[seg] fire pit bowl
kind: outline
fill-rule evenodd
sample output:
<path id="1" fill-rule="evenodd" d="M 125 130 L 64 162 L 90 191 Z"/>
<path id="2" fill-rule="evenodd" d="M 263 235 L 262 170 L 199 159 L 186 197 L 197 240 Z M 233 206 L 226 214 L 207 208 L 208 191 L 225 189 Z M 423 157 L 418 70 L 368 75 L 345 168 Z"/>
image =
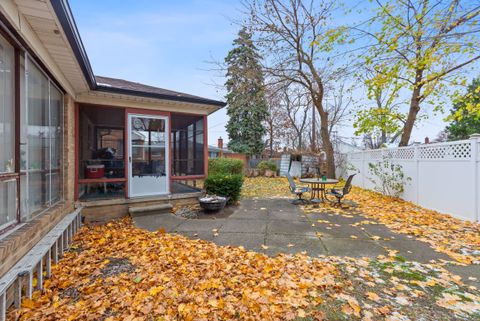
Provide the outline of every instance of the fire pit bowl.
<path id="1" fill-rule="evenodd" d="M 224 208 L 229 199 L 228 197 L 219 196 L 215 195 L 206 195 L 205 197 L 199 198 L 199 202 L 202 209 L 207 212 L 214 212 L 219 211 Z"/>

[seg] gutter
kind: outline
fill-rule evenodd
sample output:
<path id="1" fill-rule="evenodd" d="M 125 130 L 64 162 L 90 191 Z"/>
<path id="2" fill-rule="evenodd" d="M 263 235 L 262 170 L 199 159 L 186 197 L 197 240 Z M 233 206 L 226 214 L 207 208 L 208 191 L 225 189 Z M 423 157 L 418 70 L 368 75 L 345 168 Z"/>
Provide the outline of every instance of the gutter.
<path id="1" fill-rule="evenodd" d="M 195 103 L 211 105 L 218 107 L 225 107 L 227 103 L 219 101 L 201 98 L 186 97 L 174 95 L 159 94 L 141 91 L 137 91 L 115 87 L 98 85 L 81 38 L 69 5 L 68 0 L 50 0 L 52 6 L 70 45 L 77 61 L 87 82 L 89 87 L 92 91 L 96 91 L 112 93 L 159 99 L 175 101 Z"/>
<path id="2" fill-rule="evenodd" d="M 72 12 L 67 0 L 52 0 L 50 1 L 68 40 L 85 78 L 91 90 L 95 90 L 97 86 L 95 77 L 92 70 L 89 60 L 73 17 Z"/>

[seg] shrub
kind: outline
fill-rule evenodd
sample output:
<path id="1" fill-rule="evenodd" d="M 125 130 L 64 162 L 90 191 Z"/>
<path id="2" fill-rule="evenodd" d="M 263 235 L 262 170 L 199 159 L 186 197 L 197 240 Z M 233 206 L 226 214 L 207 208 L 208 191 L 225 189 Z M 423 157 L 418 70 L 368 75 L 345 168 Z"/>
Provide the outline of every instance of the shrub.
<path id="1" fill-rule="evenodd" d="M 241 189 L 243 182 L 243 175 L 239 174 L 216 174 L 212 175 L 209 175 L 204 184 L 207 194 L 213 194 L 221 196 L 225 196 L 230 197 L 229 204 L 232 204 L 237 202 L 240 196 Z"/>
<path id="2" fill-rule="evenodd" d="M 277 170 L 277 165 L 272 161 L 262 161 L 257 165 L 257 169 L 258 169 L 263 172 L 267 171 L 265 170 L 270 170 L 274 172 L 278 171 Z"/>
<path id="3" fill-rule="evenodd" d="M 243 174 L 244 162 L 238 159 L 218 158 L 208 159 L 209 175 L 224 174 L 230 174 L 234 175 L 239 174 L 239 175 Z"/>
<path id="4" fill-rule="evenodd" d="M 368 164 L 370 172 L 374 177 L 369 179 L 375 186 L 375 190 L 383 194 L 388 196 L 399 197 L 404 191 L 405 185 L 412 179 L 409 177 L 405 177 L 402 166 L 398 164 L 394 164 L 388 159 L 384 157 L 382 161 L 377 163 L 370 163 Z"/>

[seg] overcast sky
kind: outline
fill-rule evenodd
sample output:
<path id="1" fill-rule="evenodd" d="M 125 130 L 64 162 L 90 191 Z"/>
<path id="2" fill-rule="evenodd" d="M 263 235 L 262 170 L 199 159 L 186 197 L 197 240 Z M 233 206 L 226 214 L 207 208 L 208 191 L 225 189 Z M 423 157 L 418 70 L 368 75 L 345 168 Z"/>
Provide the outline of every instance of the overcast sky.
<path id="1" fill-rule="evenodd" d="M 238 26 L 232 23 L 230 19 L 241 19 L 239 1 L 229 0 L 195 0 L 157 1 L 139 0 L 135 1 L 119 0 L 69 0 L 73 13 L 95 74 L 123 79 L 220 100 L 224 100 L 224 91 L 214 84 L 223 84 L 223 80 L 210 62 L 213 60 L 222 61 L 230 49 L 238 31 Z M 445 126 L 442 115 L 432 116 L 414 131 L 413 140 L 422 141 L 426 135 L 433 139 Z M 228 140 L 224 127 L 228 119 L 224 109 L 209 116 L 209 143 L 215 145 L 219 135 Z M 348 140 L 353 136 L 353 129 L 348 125 L 339 129 L 339 135 Z"/>

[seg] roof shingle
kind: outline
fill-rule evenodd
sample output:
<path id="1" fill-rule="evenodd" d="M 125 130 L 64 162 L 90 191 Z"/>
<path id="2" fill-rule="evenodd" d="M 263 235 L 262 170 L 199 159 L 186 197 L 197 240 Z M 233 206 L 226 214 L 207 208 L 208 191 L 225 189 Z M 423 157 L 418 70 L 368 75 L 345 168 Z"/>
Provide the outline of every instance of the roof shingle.
<path id="1" fill-rule="evenodd" d="M 102 76 L 95 76 L 97 84 L 96 90 L 100 91 L 120 93 L 141 96 L 170 100 L 181 101 L 204 104 L 218 106 L 222 107 L 226 105 L 225 103 L 220 101 L 204 98 L 197 96 L 156 87 L 126 80 Z"/>

